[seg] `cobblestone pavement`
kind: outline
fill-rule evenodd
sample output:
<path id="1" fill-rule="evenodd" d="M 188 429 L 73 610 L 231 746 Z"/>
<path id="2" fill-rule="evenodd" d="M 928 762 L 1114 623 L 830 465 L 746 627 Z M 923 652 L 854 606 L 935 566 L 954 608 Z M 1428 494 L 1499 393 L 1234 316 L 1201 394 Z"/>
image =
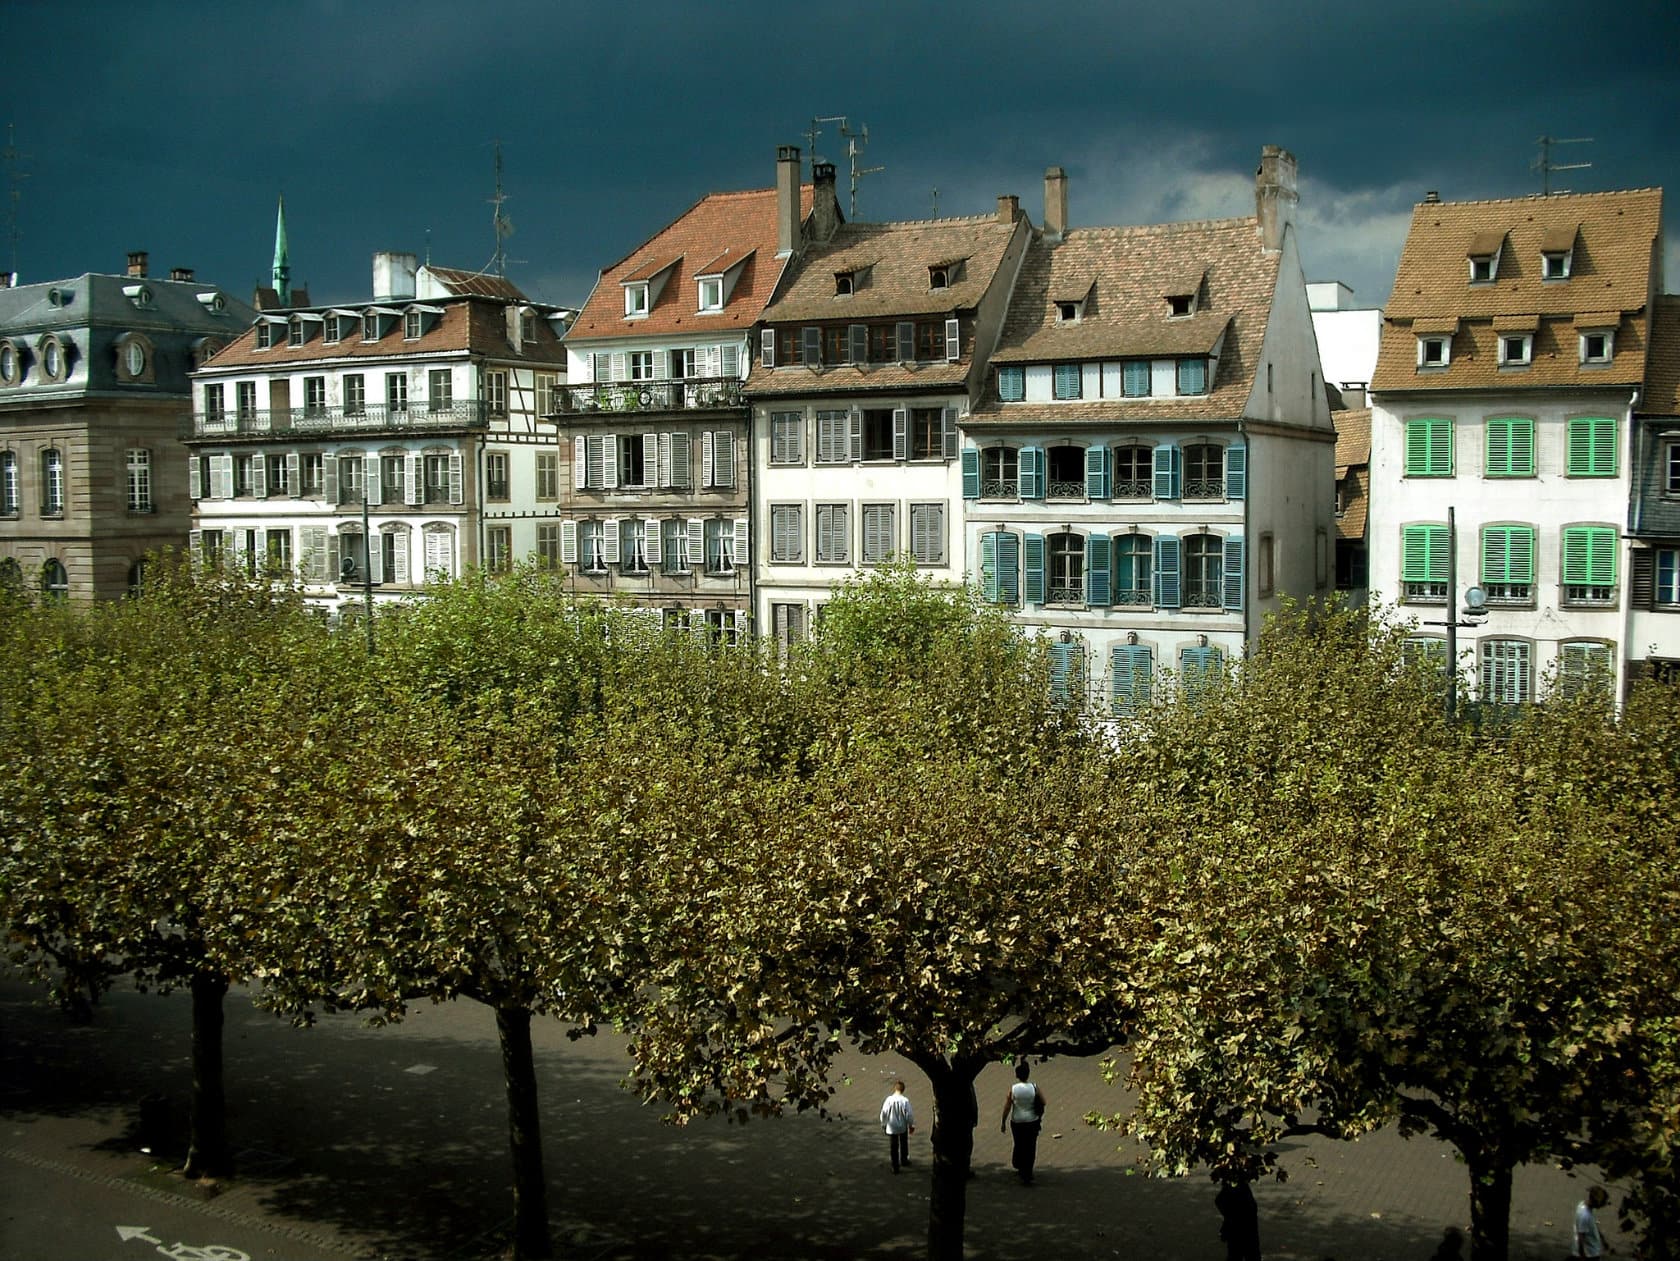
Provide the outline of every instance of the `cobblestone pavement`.
<path id="1" fill-rule="evenodd" d="M 178 1118 L 189 1092 L 189 1000 L 117 991 L 102 1004 L 91 1027 L 72 1027 L 18 979 L 0 976 L 0 1255 L 42 1261 L 136 1261 L 159 1252 L 182 1261 L 302 1261 L 336 1257 L 470 1261 L 502 1255 L 511 1213 L 505 1107 L 492 1014 L 468 1003 L 421 1009 L 400 1026 L 375 1029 L 343 1016 L 300 1031 L 231 997 L 228 1005 L 226 1081 L 240 1176 L 218 1187 L 197 1186 L 169 1171 L 167 1153 L 140 1152 L 139 1100 L 164 1095 Z M 607 1036 L 570 1041 L 560 1025 L 535 1028 L 551 1213 L 561 1256 L 607 1261 L 918 1257 L 925 1250 L 930 1092 L 917 1071 L 889 1057 L 849 1059 L 831 1120 L 808 1114 L 738 1126 L 711 1120 L 676 1129 L 617 1086 L 626 1064 L 619 1041 Z M 1124 1098 L 1101 1082 L 1094 1061 L 1057 1060 L 1034 1070 L 1050 1104 L 1035 1187 L 1016 1186 L 998 1123 L 1011 1074 L 995 1064 L 981 1076 L 975 1179 L 969 1183 L 967 1255 L 977 1261 L 1153 1257 L 1219 1261 L 1218 1223 L 1207 1178 L 1161 1181 L 1134 1176 L 1135 1149 L 1082 1123 L 1086 1111 L 1119 1109 Z M 1469 1226 L 1466 1173 L 1442 1144 L 1383 1132 L 1354 1143 L 1304 1140 L 1284 1153 L 1288 1182 L 1257 1185 L 1266 1257 L 1280 1261 L 1427 1261 L 1448 1225 Z M 1568 1251 L 1568 1218 L 1588 1179 L 1537 1167 L 1518 1171 L 1512 1218 L 1515 1261 L 1556 1261 Z M 919 1111 L 910 1172 L 894 1177 L 875 1118 L 881 1100 L 900 1075 Z"/>

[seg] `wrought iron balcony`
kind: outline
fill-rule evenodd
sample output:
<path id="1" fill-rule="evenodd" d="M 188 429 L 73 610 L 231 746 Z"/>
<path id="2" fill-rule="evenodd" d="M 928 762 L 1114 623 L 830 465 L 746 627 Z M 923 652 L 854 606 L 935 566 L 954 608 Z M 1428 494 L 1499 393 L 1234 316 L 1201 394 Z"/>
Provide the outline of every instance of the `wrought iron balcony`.
<path id="1" fill-rule="evenodd" d="M 195 412 L 191 419 L 190 438 L 237 437 L 260 437 L 278 435 L 304 435 L 320 437 L 344 434 L 390 433 L 432 430 L 478 429 L 487 426 L 487 408 L 482 401 L 457 401 L 435 408 L 423 402 L 406 409 L 372 405 L 360 407 L 306 407 L 247 411 Z"/>
<path id="2" fill-rule="evenodd" d="M 738 378 L 689 378 L 569 385 L 557 387 L 555 395 L 556 414 L 564 416 L 598 414 L 734 409 L 743 406 L 742 383 Z"/>

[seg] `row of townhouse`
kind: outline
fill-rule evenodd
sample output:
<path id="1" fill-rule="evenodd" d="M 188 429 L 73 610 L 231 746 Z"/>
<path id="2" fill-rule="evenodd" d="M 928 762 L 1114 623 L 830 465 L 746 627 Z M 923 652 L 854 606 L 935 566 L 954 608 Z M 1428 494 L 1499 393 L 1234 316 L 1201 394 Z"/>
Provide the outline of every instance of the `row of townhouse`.
<path id="1" fill-rule="evenodd" d="M 1452 203 L 1429 198 L 1416 207 L 1384 319 L 1371 396 L 1368 539 L 1371 596 L 1419 621 L 1415 644 L 1445 661 L 1449 621 L 1478 696 L 1505 704 L 1531 700 L 1553 672 L 1569 687 L 1598 676 L 1619 689 L 1646 668 L 1671 670 L 1680 652 L 1680 422 L 1680 310 L 1662 295 L 1660 189 Z"/>
<path id="2" fill-rule="evenodd" d="M 1314 596 L 1332 589 L 1333 439 L 1294 234 L 1295 159 L 1271 146 L 1261 155 L 1253 217 L 1129 228 L 1071 227 L 1065 173 L 1046 173 L 1044 223 L 1036 228 L 1009 195 L 987 216 L 890 223 L 846 223 L 837 209 L 833 167 L 820 162 L 802 185 L 799 150 L 782 148 L 773 189 L 711 196 L 604 272 L 567 336 L 567 381 L 555 416 L 570 474 L 562 478 L 561 562 L 577 590 L 624 595 L 680 623 L 749 626 L 785 642 L 801 637 L 840 578 L 902 556 L 939 581 L 977 583 L 986 597 L 1051 636 L 1061 678 L 1125 707 L 1147 696 L 1162 669 L 1194 674 L 1238 652 L 1284 595 Z"/>

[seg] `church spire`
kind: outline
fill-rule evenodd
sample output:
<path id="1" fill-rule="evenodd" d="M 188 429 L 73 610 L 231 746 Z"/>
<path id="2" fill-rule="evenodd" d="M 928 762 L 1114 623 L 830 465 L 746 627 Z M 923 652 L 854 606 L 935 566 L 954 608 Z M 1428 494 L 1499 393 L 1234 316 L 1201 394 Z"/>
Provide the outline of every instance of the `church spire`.
<path id="1" fill-rule="evenodd" d="M 274 290 L 282 307 L 290 305 L 291 297 L 289 255 L 285 222 L 284 200 L 283 193 L 279 199 L 272 274 Z"/>

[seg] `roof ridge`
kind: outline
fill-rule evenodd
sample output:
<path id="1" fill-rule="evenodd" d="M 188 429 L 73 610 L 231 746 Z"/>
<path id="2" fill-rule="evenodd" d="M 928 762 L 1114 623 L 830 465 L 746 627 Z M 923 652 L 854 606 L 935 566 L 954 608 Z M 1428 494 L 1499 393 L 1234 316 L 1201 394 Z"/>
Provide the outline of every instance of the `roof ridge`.
<path id="1" fill-rule="evenodd" d="M 1414 208 L 1431 207 L 1437 208 L 1448 207 L 1514 204 L 1535 201 L 1555 202 L 1564 199 L 1594 198 L 1644 193 L 1663 193 L 1663 187 L 1659 185 L 1621 189 L 1599 190 L 1584 192 L 1532 193 L 1500 198 L 1488 198 L 1457 200 L 1419 201 L 1414 203 Z"/>
<path id="2" fill-rule="evenodd" d="M 969 225 L 983 223 L 995 223 L 997 218 L 995 214 L 977 214 L 968 216 L 943 216 L 938 218 L 879 221 L 859 221 L 843 223 L 840 228 L 873 228 L 894 230 L 904 228 L 923 227 L 933 225 Z"/>
<path id="3" fill-rule="evenodd" d="M 1258 217 L 1250 215 L 1198 220 L 1166 221 L 1150 224 L 1087 225 L 1068 228 L 1063 235 L 1062 243 L 1075 234 L 1141 234 L 1159 232 L 1238 228 L 1255 226 Z"/>

